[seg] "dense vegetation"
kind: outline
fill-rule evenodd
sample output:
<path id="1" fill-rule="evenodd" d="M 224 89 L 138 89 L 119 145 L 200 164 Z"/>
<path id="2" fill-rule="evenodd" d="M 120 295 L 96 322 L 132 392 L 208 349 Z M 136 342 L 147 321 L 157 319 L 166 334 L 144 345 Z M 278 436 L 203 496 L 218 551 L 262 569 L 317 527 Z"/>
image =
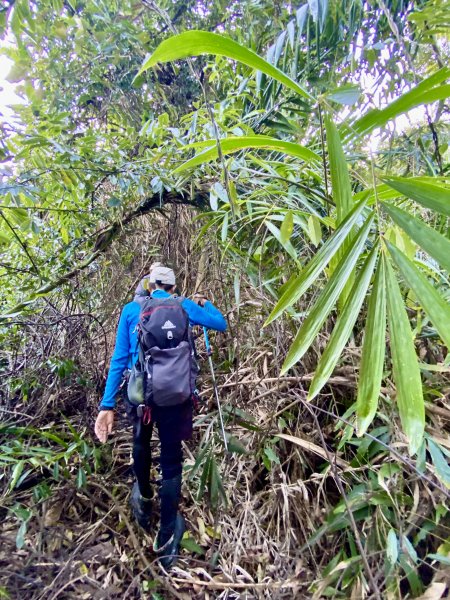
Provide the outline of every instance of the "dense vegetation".
<path id="1" fill-rule="evenodd" d="M 450 340 L 448 219 L 450 212 L 448 125 L 450 8 L 441 0 L 415 1 L 310 0 L 304 3 L 249 1 L 9 0 L 0 11 L 3 51 L 13 63 L 8 77 L 25 101 L 2 126 L 0 225 L 0 361 L 2 409 L 1 437 L 3 544 L 0 598 L 332 597 L 369 598 L 444 597 L 450 561 L 449 372 L 447 350 Z M 196 439 L 186 447 L 185 509 L 190 528 L 181 565 L 167 577 L 152 562 L 148 537 L 141 537 L 127 514 L 130 442 L 124 417 L 112 441 L 102 448 L 94 443 L 92 425 L 104 383 L 119 311 L 156 258 L 174 266 L 182 293 L 204 292 L 228 313 L 229 332 L 214 339 L 216 365 L 231 453 L 225 455 L 206 364 L 201 377 L 206 406 L 196 419 Z"/>

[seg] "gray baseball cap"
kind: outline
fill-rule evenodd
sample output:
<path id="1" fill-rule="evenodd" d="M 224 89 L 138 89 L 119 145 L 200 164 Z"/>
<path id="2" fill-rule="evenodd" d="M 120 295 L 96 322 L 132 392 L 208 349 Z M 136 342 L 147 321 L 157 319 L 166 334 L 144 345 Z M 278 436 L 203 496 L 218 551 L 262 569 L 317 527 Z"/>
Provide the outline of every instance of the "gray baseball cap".
<path id="1" fill-rule="evenodd" d="M 175 279 L 175 275 L 173 270 L 160 264 L 156 264 L 151 270 L 149 279 L 150 283 L 157 283 L 165 285 L 175 285 L 176 281 Z"/>

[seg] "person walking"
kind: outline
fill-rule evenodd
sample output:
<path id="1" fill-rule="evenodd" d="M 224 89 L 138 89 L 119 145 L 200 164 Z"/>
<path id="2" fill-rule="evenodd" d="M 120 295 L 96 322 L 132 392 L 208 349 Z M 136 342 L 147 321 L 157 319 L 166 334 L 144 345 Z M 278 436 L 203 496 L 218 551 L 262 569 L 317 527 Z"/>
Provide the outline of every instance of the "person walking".
<path id="1" fill-rule="evenodd" d="M 150 443 L 154 423 L 158 429 L 160 444 L 160 464 L 162 480 L 159 492 L 160 502 L 160 526 L 153 548 L 160 556 L 160 562 L 167 569 L 174 564 L 179 551 L 179 545 L 185 529 L 184 519 L 178 509 L 181 493 L 183 455 L 182 450 L 182 441 L 192 438 L 193 400 L 190 396 L 180 403 L 172 406 L 169 398 L 168 406 L 159 406 L 152 402 L 148 407 L 131 405 L 125 393 L 125 404 L 126 412 L 133 426 L 133 467 L 136 480 L 131 491 L 130 502 L 134 517 L 143 529 L 149 533 L 152 510 L 152 492 L 150 480 L 151 456 Z M 116 337 L 116 341 L 104 392 L 95 424 L 95 433 L 100 442 L 105 443 L 113 430 L 115 404 L 124 373 L 137 363 L 139 355 L 138 326 L 143 305 L 148 306 L 149 297 L 157 301 L 173 299 L 176 283 L 174 271 L 156 262 L 137 287 L 133 301 L 125 305 L 120 316 Z M 225 332 L 227 325 L 221 312 L 201 294 L 194 294 L 193 300 L 186 298 L 178 299 L 189 320 L 190 326 L 197 325 Z M 160 329 L 170 328 L 173 324 L 168 319 Z M 168 329 L 167 336 L 171 340 L 172 330 Z M 165 303 L 155 302 L 164 308 Z"/>

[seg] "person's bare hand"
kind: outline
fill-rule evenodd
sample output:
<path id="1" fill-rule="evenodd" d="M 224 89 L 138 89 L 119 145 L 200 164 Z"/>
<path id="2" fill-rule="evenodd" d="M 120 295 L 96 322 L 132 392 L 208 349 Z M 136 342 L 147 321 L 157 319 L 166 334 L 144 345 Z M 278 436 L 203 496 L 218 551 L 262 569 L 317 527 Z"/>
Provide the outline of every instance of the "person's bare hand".
<path id="1" fill-rule="evenodd" d="M 95 433 L 100 442 L 105 443 L 107 440 L 109 434 L 113 432 L 114 416 L 114 410 L 101 410 L 98 415 L 95 424 Z"/>

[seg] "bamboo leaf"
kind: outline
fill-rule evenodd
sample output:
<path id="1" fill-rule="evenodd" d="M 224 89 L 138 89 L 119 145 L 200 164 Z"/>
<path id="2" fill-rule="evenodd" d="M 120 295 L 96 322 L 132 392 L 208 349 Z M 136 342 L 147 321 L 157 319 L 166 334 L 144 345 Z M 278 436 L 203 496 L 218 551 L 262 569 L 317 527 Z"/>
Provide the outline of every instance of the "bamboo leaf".
<path id="1" fill-rule="evenodd" d="M 374 129 L 385 125 L 389 121 L 417 106 L 428 103 L 447 98 L 450 93 L 450 85 L 438 85 L 450 77 L 450 68 L 444 67 L 436 72 L 426 79 L 391 103 L 383 110 L 376 109 L 372 110 L 353 123 L 352 130 L 360 134 L 366 134 Z"/>
<path id="2" fill-rule="evenodd" d="M 197 494 L 197 501 L 202 500 L 204 491 L 208 481 L 209 483 L 212 458 L 210 453 L 206 459 L 204 463 Z"/>
<path id="3" fill-rule="evenodd" d="M 425 207 L 445 215 L 450 216 L 450 189 L 443 186 L 436 185 L 422 181 L 407 179 L 409 178 L 391 177 L 382 179 L 388 185 L 402 194 L 416 201 Z"/>
<path id="4" fill-rule="evenodd" d="M 283 247 L 290 256 L 295 260 L 297 260 L 297 254 L 295 249 L 292 245 L 290 241 L 284 242 L 282 240 L 282 236 L 280 231 L 270 220 L 266 220 L 265 224 L 267 228 L 272 234 L 275 238 Z"/>
<path id="5" fill-rule="evenodd" d="M 446 487 L 450 489 L 450 468 L 448 462 L 437 444 L 435 444 L 430 438 L 428 441 L 428 449 L 431 455 L 432 460 L 438 477 Z"/>
<path id="6" fill-rule="evenodd" d="M 358 100 L 361 95 L 361 90 L 358 85 L 350 84 L 344 84 L 338 88 L 330 91 L 326 94 L 327 98 L 337 103 L 348 106 L 355 104 Z"/>
<path id="7" fill-rule="evenodd" d="M 281 370 L 281 374 L 286 373 L 292 366 L 298 362 L 308 349 L 328 316 L 331 310 L 348 279 L 349 274 L 351 273 L 362 251 L 373 221 L 373 213 L 371 213 L 358 233 L 348 250 L 346 254 L 325 286 L 317 301 L 306 318 L 296 336 L 284 362 Z"/>
<path id="8" fill-rule="evenodd" d="M 312 96 L 298 84 L 279 69 L 269 63 L 254 52 L 225 36 L 205 31 L 191 30 L 171 37 L 160 44 L 150 57 L 146 59 L 135 79 L 151 67 L 157 64 L 207 54 L 225 56 L 244 64 L 269 76 L 300 95 L 310 100 L 315 100 Z"/>
<path id="9" fill-rule="evenodd" d="M 316 247 L 318 246 L 322 238 L 322 232 L 319 218 L 315 215 L 310 215 L 307 222 L 308 228 L 308 234 L 313 245 Z"/>
<path id="10" fill-rule="evenodd" d="M 442 236 L 438 232 L 424 224 L 416 218 L 395 206 L 389 204 L 383 204 L 384 208 L 397 225 L 405 231 L 408 235 L 443 267 L 450 273 L 450 240 Z"/>
<path id="11" fill-rule="evenodd" d="M 374 417 L 376 412 L 381 386 L 385 353 L 386 311 L 386 302 L 384 260 L 380 260 L 377 269 L 373 286 L 368 305 L 368 311 L 365 328 L 356 406 L 357 426 L 357 436 L 363 436 Z"/>
<path id="12" fill-rule="evenodd" d="M 226 212 L 224 216 L 223 222 L 221 230 L 221 241 L 224 242 L 226 241 L 228 234 L 229 214 L 229 212 Z"/>
<path id="13" fill-rule="evenodd" d="M 188 536 L 187 537 L 183 537 L 183 538 L 180 542 L 180 546 L 185 549 L 189 552 L 192 553 L 194 552 L 200 555 L 204 555 L 205 551 L 192 537 Z"/>
<path id="14" fill-rule="evenodd" d="M 446 346 L 450 349 L 450 307 L 448 303 L 429 282 L 425 276 L 419 271 L 412 261 L 407 258 L 397 247 L 387 242 L 389 251 L 408 284 L 414 292 L 439 333 Z"/>
<path id="15" fill-rule="evenodd" d="M 376 245 L 367 258 L 352 289 L 346 304 L 340 316 L 337 321 L 327 346 L 320 360 L 310 387 L 308 395 L 308 400 L 312 400 L 320 391 L 331 375 L 341 355 L 343 349 L 351 333 L 358 316 L 370 282 L 377 257 L 378 248 Z"/>
<path id="16" fill-rule="evenodd" d="M 314 152 L 305 147 L 293 142 L 288 142 L 266 136 L 231 136 L 220 140 L 221 151 L 224 156 L 244 149 L 253 148 L 260 148 L 279 151 L 291 156 L 302 159 L 307 162 L 314 161 L 319 161 L 320 157 Z M 178 173 L 190 168 L 209 162 L 218 158 L 218 148 L 215 140 L 208 140 L 208 145 L 204 151 L 198 154 L 175 169 L 173 173 Z M 192 146 L 185 146 L 183 150 L 192 148 Z M 203 141 L 201 146 L 207 146 Z"/>
<path id="17" fill-rule="evenodd" d="M 9 486 L 9 490 L 13 490 L 15 487 L 22 473 L 25 466 L 25 460 L 19 460 L 16 464 L 14 468 L 11 476 L 11 480 Z"/>
<path id="18" fill-rule="evenodd" d="M 423 440 L 425 421 L 424 403 L 420 373 L 411 329 L 399 286 L 389 261 L 385 260 L 386 276 L 388 319 L 391 343 L 391 349 L 393 376 L 397 392 L 397 403 L 403 428 L 409 443 L 409 451 L 411 455 L 415 454 Z"/>
<path id="19" fill-rule="evenodd" d="M 341 225 L 337 228 L 335 232 L 320 249 L 313 258 L 303 270 L 298 277 L 292 279 L 292 280 L 286 288 L 263 326 L 265 326 L 281 315 L 284 310 L 296 302 L 307 290 L 334 255 L 352 228 L 362 211 L 365 205 L 363 201 L 355 207 Z"/>
<path id="20" fill-rule="evenodd" d="M 219 495 L 219 478 L 220 476 L 218 472 L 217 465 L 214 455 L 210 459 L 211 463 L 210 471 L 209 490 L 209 496 L 211 505 L 214 509 L 217 507 Z"/>
<path id="21" fill-rule="evenodd" d="M 286 214 L 284 218 L 280 229 L 281 239 L 281 243 L 285 243 L 289 241 L 292 235 L 294 227 L 293 213 L 289 210 Z"/>
<path id="22" fill-rule="evenodd" d="M 353 206 L 350 179 L 346 160 L 337 128 L 331 119 L 327 117 L 325 121 L 326 129 L 328 153 L 330 168 L 332 189 L 337 211 L 337 222 L 340 224 L 350 211 Z"/>
<path id="23" fill-rule="evenodd" d="M 325 121 L 327 138 L 327 142 L 333 197 L 336 207 L 337 215 L 336 222 L 339 225 L 351 210 L 354 204 L 352 198 L 352 193 L 350 180 L 347 163 L 337 128 L 330 118 L 327 117 Z M 351 231 L 349 235 L 330 263 L 330 275 L 341 261 L 355 234 Z M 354 282 L 354 274 L 351 274 L 339 300 L 339 305 L 341 309 L 345 303 L 351 288 Z"/>
<path id="24" fill-rule="evenodd" d="M 387 559 L 391 565 L 395 564 L 397 560 L 399 552 L 399 546 L 397 537 L 395 531 L 391 528 L 387 536 L 386 553 Z"/>

